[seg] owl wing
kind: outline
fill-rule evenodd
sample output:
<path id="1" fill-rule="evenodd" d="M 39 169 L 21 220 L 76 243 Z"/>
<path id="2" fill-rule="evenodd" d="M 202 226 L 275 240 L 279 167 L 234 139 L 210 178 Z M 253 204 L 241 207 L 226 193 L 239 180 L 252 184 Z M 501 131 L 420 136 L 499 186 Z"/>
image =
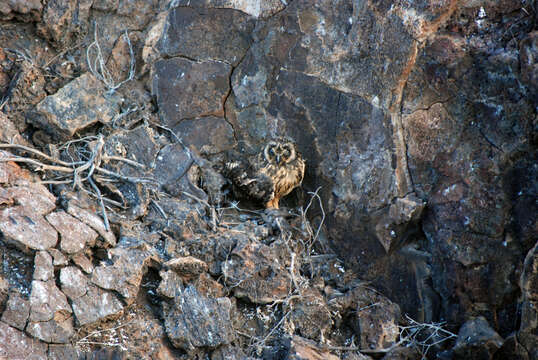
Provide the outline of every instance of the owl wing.
<path id="1" fill-rule="evenodd" d="M 274 197 L 274 186 L 270 177 L 263 173 L 258 171 L 255 166 L 245 161 L 237 160 L 226 163 L 225 168 L 225 176 L 231 181 L 235 195 L 240 198 L 247 198 L 265 203 L 273 199 Z"/>

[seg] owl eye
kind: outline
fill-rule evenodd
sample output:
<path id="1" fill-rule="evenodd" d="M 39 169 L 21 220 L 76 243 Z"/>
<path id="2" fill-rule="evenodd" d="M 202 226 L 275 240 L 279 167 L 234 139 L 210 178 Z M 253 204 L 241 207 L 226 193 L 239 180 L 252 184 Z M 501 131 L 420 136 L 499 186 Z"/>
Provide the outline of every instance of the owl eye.
<path id="1" fill-rule="evenodd" d="M 269 154 L 273 156 L 275 155 L 274 147 L 270 147 L 269 150 Z"/>

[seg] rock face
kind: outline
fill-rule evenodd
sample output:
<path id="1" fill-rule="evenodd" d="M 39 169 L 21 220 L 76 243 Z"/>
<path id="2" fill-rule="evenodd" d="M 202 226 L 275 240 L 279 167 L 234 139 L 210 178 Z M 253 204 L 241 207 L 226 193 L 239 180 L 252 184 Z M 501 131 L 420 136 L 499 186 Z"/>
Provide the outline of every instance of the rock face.
<path id="1" fill-rule="evenodd" d="M 226 282 L 229 286 L 233 287 L 235 296 L 248 298 L 250 302 L 264 304 L 283 299 L 288 295 L 290 283 L 290 280 L 282 270 L 283 264 L 278 261 L 277 249 L 258 243 L 247 242 L 237 244 L 231 255 L 229 260 L 222 265 L 222 271 Z"/>
<path id="2" fill-rule="evenodd" d="M 26 332 L 35 337 L 46 342 L 53 343 L 67 343 L 74 334 L 72 311 L 71 306 L 68 304 L 66 296 L 57 288 L 53 281 L 46 282 L 35 280 L 32 283 L 32 292 L 30 296 L 30 314 Z"/>
<path id="3" fill-rule="evenodd" d="M 189 286 L 177 297 L 169 308 L 165 306 L 165 326 L 171 342 L 177 347 L 186 350 L 194 350 L 195 347 L 207 347 L 214 348 L 221 345 L 230 343 L 233 339 L 233 334 L 230 324 L 230 318 L 231 304 L 229 298 L 208 298 L 200 295 L 195 287 Z"/>
<path id="4" fill-rule="evenodd" d="M 375 351 L 374 357 L 412 359 L 421 357 L 415 347 L 397 347 L 404 313 L 421 323 L 442 322 L 459 338 L 429 347 L 427 357 L 537 358 L 537 234 L 537 51 L 536 8 L 528 1 L 220 0 L 11 0 L 0 3 L 0 327 L 0 357 L 99 358 L 103 357 L 202 358 L 362 358 L 358 353 L 331 349 L 356 348 Z M 220 169 L 228 156 L 248 157 L 256 153 L 270 138 L 282 135 L 293 137 L 307 164 L 304 183 L 282 202 L 286 209 L 274 213 L 237 204 Z M 81 185 L 57 180 L 71 170 L 51 171 L 38 162 L 61 164 L 88 157 L 86 143 L 94 136 L 103 136 L 104 150 L 89 169 L 100 193 L 83 177 Z M 115 81 L 126 78 L 132 67 L 131 79 L 112 91 L 95 77 L 97 69 Z"/>
<path id="5" fill-rule="evenodd" d="M 0 321 L 0 351 L 2 355 L 10 359 L 47 359 L 47 345 L 44 343 L 36 340 Z"/>
<path id="6" fill-rule="evenodd" d="M 503 342 L 502 338 L 490 327 L 484 318 L 478 318 L 467 321 L 461 328 L 456 343 L 453 349 L 455 355 L 460 358 L 473 359 L 492 359 L 495 352 L 502 346 Z"/>
<path id="7" fill-rule="evenodd" d="M 62 88 L 55 94 L 47 97 L 37 105 L 34 121 L 56 138 L 65 139 L 72 137 L 77 132 L 97 122 L 106 123 L 110 122 L 117 113 L 120 99 L 116 94 L 105 94 L 104 86 L 90 74 L 83 74 Z"/>
<path id="8" fill-rule="evenodd" d="M 195 62 L 180 58 L 175 58 L 168 60 L 161 60 L 155 63 L 155 73 L 153 81 L 153 91 L 157 98 L 159 106 L 162 110 L 163 123 L 168 126 L 172 126 L 185 119 L 208 116 L 224 116 L 224 102 L 229 92 L 229 78 L 231 71 L 231 66 L 221 62 L 213 61 Z M 208 86 L 200 86 L 200 82 L 205 84 Z"/>

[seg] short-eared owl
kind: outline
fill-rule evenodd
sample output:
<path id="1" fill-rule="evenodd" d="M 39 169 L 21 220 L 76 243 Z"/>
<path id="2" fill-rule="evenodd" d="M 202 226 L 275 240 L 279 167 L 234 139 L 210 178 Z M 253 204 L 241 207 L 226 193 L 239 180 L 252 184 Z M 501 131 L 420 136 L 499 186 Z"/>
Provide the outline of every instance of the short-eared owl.
<path id="1" fill-rule="evenodd" d="M 249 159 L 248 164 L 240 161 L 234 161 L 226 164 L 227 175 L 233 183 L 235 192 L 239 192 L 254 200 L 263 202 L 266 208 L 279 208 L 279 200 L 283 197 L 290 193 L 293 189 L 301 184 L 304 176 L 305 167 L 305 163 L 301 156 L 296 149 L 294 141 L 286 137 L 278 137 L 268 142 L 261 153 Z"/>

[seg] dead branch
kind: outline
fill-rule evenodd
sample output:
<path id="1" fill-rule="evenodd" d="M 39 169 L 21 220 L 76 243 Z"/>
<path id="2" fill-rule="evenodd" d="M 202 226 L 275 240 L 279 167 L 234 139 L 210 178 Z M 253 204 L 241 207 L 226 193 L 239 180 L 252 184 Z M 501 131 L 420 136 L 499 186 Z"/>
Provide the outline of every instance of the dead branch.
<path id="1" fill-rule="evenodd" d="M 48 155 L 42 152 L 27 146 L 16 144 L 0 144 L 0 149 L 7 148 L 11 148 L 18 149 L 35 154 L 51 162 L 68 167 L 73 165 L 73 163 L 69 163 L 55 158 Z"/>
<path id="2" fill-rule="evenodd" d="M 99 43 L 98 34 L 98 28 L 97 23 L 95 23 L 94 30 L 94 40 L 88 47 L 86 51 L 86 58 L 89 70 L 96 78 L 102 81 L 109 90 L 111 94 L 125 83 L 133 79 L 135 74 L 135 58 L 134 53 L 130 39 L 126 29 L 124 32 L 125 39 L 129 48 L 130 60 L 130 67 L 128 77 L 124 80 L 116 84 L 114 79 L 107 67 L 104 56 Z M 95 52 L 95 57 L 92 62 L 90 53 Z"/>
<path id="3" fill-rule="evenodd" d="M 104 202 L 125 209 L 124 205 L 116 201 L 109 199 L 102 195 L 101 191 L 96 183 L 106 187 L 106 183 L 122 181 L 127 181 L 133 183 L 156 183 L 155 179 L 125 176 L 100 166 L 102 160 L 123 162 L 138 168 L 145 168 L 144 165 L 132 160 L 117 156 L 109 156 L 104 153 L 105 138 L 101 135 L 68 141 L 59 147 L 52 156 L 30 147 L 17 144 L 0 144 L 0 149 L 13 149 L 25 152 L 33 156 L 43 159 L 39 160 L 29 157 L 20 156 L 12 157 L 0 157 L 0 162 L 10 161 L 29 164 L 35 167 L 34 171 L 44 172 L 48 179 L 38 182 L 42 184 L 60 185 L 65 184 L 72 184 L 73 189 L 78 189 L 87 193 L 98 200 L 100 207 L 105 228 L 109 232 L 110 226 Z M 59 159 L 59 150 L 63 150 L 63 154 L 71 158 L 71 162 Z M 82 144 L 72 151 L 70 147 L 75 144 Z M 83 183 L 88 183 L 91 189 L 87 190 Z"/>

